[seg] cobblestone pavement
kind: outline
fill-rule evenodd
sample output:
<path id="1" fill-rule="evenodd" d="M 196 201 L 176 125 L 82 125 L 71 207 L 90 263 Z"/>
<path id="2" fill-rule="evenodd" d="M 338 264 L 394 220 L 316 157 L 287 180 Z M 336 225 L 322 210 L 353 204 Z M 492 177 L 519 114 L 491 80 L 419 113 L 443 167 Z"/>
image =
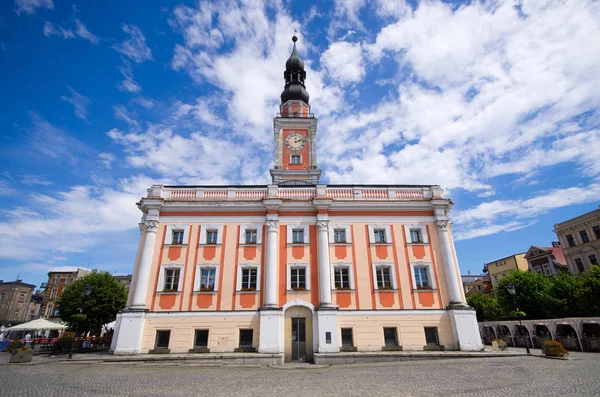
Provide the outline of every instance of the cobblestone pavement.
<path id="1" fill-rule="evenodd" d="M 469 358 L 352 365 L 290 370 L 263 367 L 233 366 L 209 367 L 191 364 L 59 363 L 36 365 L 0 365 L 0 396 L 175 396 L 416 396 L 450 396 L 457 395 L 492 396 L 600 396 L 600 354 L 572 353 L 570 360 L 556 360 L 534 357 Z"/>

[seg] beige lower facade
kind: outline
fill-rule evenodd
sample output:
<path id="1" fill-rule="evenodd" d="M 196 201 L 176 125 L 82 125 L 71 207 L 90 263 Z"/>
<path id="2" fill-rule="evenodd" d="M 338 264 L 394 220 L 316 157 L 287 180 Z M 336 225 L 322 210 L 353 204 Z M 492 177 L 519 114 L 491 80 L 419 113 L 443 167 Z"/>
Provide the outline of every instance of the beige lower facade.
<path id="1" fill-rule="evenodd" d="M 456 349 L 449 313 L 445 310 L 398 310 L 387 313 L 378 311 L 337 311 L 338 337 L 342 346 L 358 352 L 374 352 L 386 350 L 422 351 L 428 347 L 449 350 Z M 173 353 L 187 353 L 197 348 L 195 336 L 197 331 L 208 331 L 207 353 L 223 353 L 239 351 L 240 345 L 240 330 L 252 330 L 252 346 L 249 350 L 258 350 L 260 337 L 260 311 L 238 312 L 224 313 L 146 313 L 142 338 L 141 353 L 151 353 L 156 348 L 158 332 L 169 331 L 168 352 Z M 313 361 L 314 354 L 317 350 L 315 334 L 316 312 L 304 306 L 293 306 L 281 313 L 283 319 L 284 361 Z M 435 329 L 434 333 L 438 339 L 438 344 L 427 343 L 425 328 Z M 384 329 L 395 331 L 397 342 L 395 346 L 385 339 Z M 301 339 L 306 342 L 299 356 L 293 354 L 294 341 Z M 303 323 L 302 338 L 295 333 L 299 331 L 292 326 L 294 321 Z M 347 343 L 349 339 L 343 337 L 342 330 L 351 330 L 351 345 Z"/>

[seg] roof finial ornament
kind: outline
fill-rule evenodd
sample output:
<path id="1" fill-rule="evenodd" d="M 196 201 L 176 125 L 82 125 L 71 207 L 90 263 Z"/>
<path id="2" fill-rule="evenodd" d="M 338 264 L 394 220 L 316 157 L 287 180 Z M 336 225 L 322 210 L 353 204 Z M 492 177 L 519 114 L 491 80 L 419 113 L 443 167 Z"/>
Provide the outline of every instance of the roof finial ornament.
<path id="1" fill-rule="evenodd" d="M 297 31 L 298 30 L 294 29 L 294 36 L 292 38 L 292 42 L 293 40 L 294 44 L 296 43 L 298 39 L 296 35 Z"/>

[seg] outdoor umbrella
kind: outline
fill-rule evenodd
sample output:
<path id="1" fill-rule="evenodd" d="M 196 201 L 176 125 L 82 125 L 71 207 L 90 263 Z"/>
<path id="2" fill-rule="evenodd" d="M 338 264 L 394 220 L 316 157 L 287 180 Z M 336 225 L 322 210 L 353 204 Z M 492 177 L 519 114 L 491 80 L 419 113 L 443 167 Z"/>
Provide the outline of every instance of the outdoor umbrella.
<path id="1" fill-rule="evenodd" d="M 7 328 L 5 331 L 14 331 L 37 330 L 64 330 L 68 328 L 68 326 L 63 324 L 59 323 L 52 322 L 45 319 L 37 319 L 32 321 Z"/>

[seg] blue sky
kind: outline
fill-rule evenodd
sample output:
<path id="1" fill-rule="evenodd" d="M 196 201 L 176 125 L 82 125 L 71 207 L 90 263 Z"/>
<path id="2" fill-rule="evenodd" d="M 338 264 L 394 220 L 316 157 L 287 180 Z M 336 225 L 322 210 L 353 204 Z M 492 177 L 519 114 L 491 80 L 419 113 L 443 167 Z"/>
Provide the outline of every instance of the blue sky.
<path id="1" fill-rule="evenodd" d="M 0 202 L 0 279 L 21 278 L 36 285 L 46 280 L 47 269 L 57 266 L 87 266 L 119 273 L 131 273 L 139 235 L 137 224 L 141 215 L 134 204 L 151 184 L 267 184 L 272 163 L 272 117 L 277 114 L 285 61 L 290 54 L 294 29 L 299 31 L 298 49 L 306 64 L 312 111 L 319 117 L 318 156 L 325 183 L 440 184 L 453 201 L 454 236 L 462 272 L 480 272 L 483 263 L 554 241 L 553 224 L 598 208 L 600 160 L 600 3 L 592 1 L 517 1 L 465 2 L 365 0 L 337 1 L 281 1 L 147 2 L 76 2 L 52 0 L 15 0 L 0 4 Z"/>

